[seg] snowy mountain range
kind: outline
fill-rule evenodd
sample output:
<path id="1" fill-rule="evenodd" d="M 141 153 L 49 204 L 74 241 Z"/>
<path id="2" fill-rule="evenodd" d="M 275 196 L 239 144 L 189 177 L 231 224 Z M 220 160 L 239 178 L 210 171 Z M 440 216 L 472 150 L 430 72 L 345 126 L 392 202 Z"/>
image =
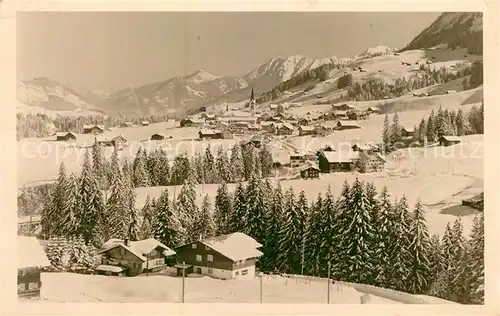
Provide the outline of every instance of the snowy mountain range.
<path id="1" fill-rule="evenodd" d="M 355 59 L 369 58 L 375 56 L 384 55 L 392 53 L 396 51 L 397 51 L 397 49 L 388 47 L 383 45 L 378 45 L 378 46 L 370 48 L 368 48 L 363 52 L 362 53 L 355 56 Z"/>

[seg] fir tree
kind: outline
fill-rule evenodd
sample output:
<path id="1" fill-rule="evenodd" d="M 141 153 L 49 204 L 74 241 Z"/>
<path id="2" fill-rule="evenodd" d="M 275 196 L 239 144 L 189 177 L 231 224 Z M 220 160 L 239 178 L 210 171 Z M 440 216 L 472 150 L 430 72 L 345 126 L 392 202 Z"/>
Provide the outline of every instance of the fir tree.
<path id="1" fill-rule="evenodd" d="M 138 155 L 134 161 L 134 171 L 133 169 L 134 183 L 135 187 L 146 187 L 150 186 L 151 180 L 150 182 L 147 166 L 147 159 L 145 156 L 145 151 L 143 151 L 139 150 Z"/>
<path id="2" fill-rule="evenodd" d="M 159 171 L 157 175 L 158 185 L 162 186 L 166 186 L 169 185 L 170 177 L 170 171 L 169 160 L 167 154 L 164 150 L 160 148 L 157 152 L 157 159 L 155 160 L 155 164 L 154 168 Z"/>
<path id="3" fill-rule="evenodd" d="M 273 162 L 272 155 L 269 149 L 266 145 L 263 145 L 260 150 L 259 155 L 260 159 L 260 163 L 261 173 L 263 177 L 267 177 L 271 176 L 272 170 L 272 166 Z"/>
<path id="4" fill-rule="evenodd" d="M 250 180 L 251 177 L 254 172 L 254 164 L 255 160 L 253 156 L 254 151 L 254 147 L 251 145 L 244 145 L 246 146 L 242 146 L 242 153 L 244 165 L 244 175 L 246 180 Z"/>
<path id="5" fill-rule="evenodd" d="M 154 236 L 153 227 L 153 218 L 154 214 L 153 209 L 149 195 L 147 195 L 146 198 L 145 203 L 140 212 L 142 217 L 142 220 L 140 228 L 140 232 L 139 234 L 141 239 L 146 239 L 151 238 Z"/>
<path id="6" fill-rule="evenodd" d="M 186 237 L 188 241 L 195 240 L 199 239 L 202 229 L 199 224 L 198 219 L 199 215 L 199 211 L 198 207 L 196 203 L 196 193 L 194 180 L 194 176 L 190 171 L 190 173 L 185 181 L 177 198 L 176 205 L 176 210 L 178 213 L 181 224 L 184 230 L 187 234 Z"/>
<path id="7" fill-rule="evenodd" d="M 321 194 L 318 194 L 316 201 L 311 204 L 310 210 L 306 217 L 307 221 L 306 230 L 304 236 L 304 242 L 307 246 L 304 251 L 305 255 L 305 274 L 310 275 L 318 275 L 322 261 L 320 257 L 322 245 L 321 244 L 321 235 L 323 232 L 323 228 L 322 224 L 323 220 L 323 200 Z"/>
<path id="8" fill-rule="evenodd" d="M 421 146 L 423 146 L 426 144 L 427 138 L 426 131 L 427 133 L 427 128 L 426 123 L 424 118 L 423 117 L 419 125 L 418 132 L 418 140 Z"/>
<path id="9" fill-rule="evenodd" d="M 438 234 L 436 234 L 431 237 L 430 242 L 429 256 L 430 268 L 429 279 L 430 281 L 428 291 L 432 291 L 438 279 L 442 273 L 445 269 L 441 244 Z"/>
<path id="10" fill-rule="evenodd" d="M 77 217 L 78 225 L 77 236 L 82 236 L 86 244 L 98 242 L 100 236 L 97 235 L 99 228 L 99 224 L 104 213 L 105 207 L 102 193 L 99 189 L 98 181 L 95 179 L 90 160 L 90 155 L 87 149 L 84 157 L 84 161 L 82 171 L 79 180 L 78 209 Z"/>
<path id="11" fill-rule="evenodd" d="M 467 125 L 463 112 L 461 108 L 460 107 L 455 118 L 455 120 L 456 132 L 457 136 L 462 136 L 466 134 L 467 129 Z"/>
<path id="12" fill-rule="evenodd" d="M 187 178 L 189 174 L 191 171 L 191 166 L 188 158 L 187 157 L 186 153 L 179 153 L 175 158 L 171 173 L 171 185 L 182 185 Z"/>
<path id="13" fill-rule="evenodd" d="M 110 177 L 109 181 L 110 185 L 112 185 L 118 176 L 118 173 L 121 173 L 118 151 L 117 147 L 114 147 L 114 149 L 111 157 L 110 172 Z"/>
<path id="14" fill-rule="evenodd" d="M 169 198 L 168 190 L 165 189 L 156 203 L 155 210 L 156 217 L 153 228 L 155 238 L 164 244 L 174 247 L 179 245 L 184 242 L 183 236 L 185 232 L 181 231 L 182 227 L 176 212 L 172 209 L 171 202 Z"/>
<path id="15" fill-rule="evenodd" d="M 470 303 L 475 304 L 484 304 L 484 215 L 482 214 L 477 216 L 474 218 L 469 244 L 469 261 L 467 264 L 468 273 L 470 273 Z"/>
<path id="16" fill-rule="evenodd" d="M 106 175 L 108 174 L 107 169 L 107 163 L 103 153 L 102 145 L 97 142 L 97 138 L 96 137 L 94 143 L 92 147 L 92 165 L 94 176 L 98 182 L 99 186 L 99 189 L 104 190 L 109 188 L 109 184 Z"/>
<path id="17" fill-rule="evenodd" d="M 217 173 L 219 177 L 218 182 L 224 181 L 222 182 L 229 183 L 232 179 L 231 170 L 229 167 L 229 160 L 227 154 L 222 145 L 220 145 L 218 149 L 217 155 L 216 164 Z"/>
<path id="18" fill-rule="evenodd" d="M 413 220 L 410 229 L 410 234 L 412 239 L 410 244 L 409 251 L 412 259 L 411 262 L 411 275 L 409 276 L 408 289 L 410 293 L 419 294 L 423 294 L 428 288 L 430 281 L 430 263 L 429 256 L 430 244 L 428 231 L 426 225 L 424 212 L 422 203 L 418 199 L 413 214 Z"/>
<path id="19" fill-rule="evenodd" d="M 230 215 L 229 224 L 229 233 L 240 232 L 244 232 L 247 226 L 246 223 L 247 212 L 246 205 L 246 193 L 244 188 L 241 182 L 237 184 L 233 197 L 232 207 L 232 211 Z"/>
<path id="20" fill-rule="evenodd" d="M 225 182 L 223 182 L 219 185 L 215 199 L 215 209 L 214 213 L 215 231 L 216 235 L 223 235 L 231 233 L 230 224 L 230 219 L 232 211 L 231 199 L 229 195 L 227 186 Z"/>
<path id="21" fill-rule="evenodd" d="M 279 251 L 280 237 L 280 230 L 282 226 L 284 200 L 281 185 L 278 183 L 272 195 L 272 201 L 270 209 L 265 215 L 265 224 L 266 234 L 265 241 L 263 248 L 262 266 L 264 271 L 272 271 L 277 268 Z M 236 192 L 235 194 L 235 201 L 236 199 Z"/>
<path id="22" fill-rule="evenodd" d="M 207 238 L 216 236 L 215 231 L 215 225 L 212 214 L 212 208 L 208 194 L 206 194 L 203 200 L 202 205 L 200 212 L 200 216 L 199 220 L 200 222 L 200 226 L 203 227 L 202 236 L 202 238 Z"/>
<path id="23" fill-rule="evenodd" d="M 373 274 L 374 269 L 371 260 L 373 257 L 373 251 L 370 247 L 374 240 L 374 229 L 372 225 L 371 212 L 370 207 L 363 183 L 356 178 L 352 186 L 350 193 L 350 198 L 347 202 L 348 209 L 343 213 L 343 219 L 347 225 L 342 233 L 344 241 L 341 251 L 343 255 L 341 265 L 348 281 L 366 283 Z"/>
<path id="24" fill-rule="evenodd" d="M 399 117 L 397 111 L 393 116 L 393 121 L 390 130 L 391 145 L 394 146 L 399 144 L 402 140 L 401 126 L 399 123 Z"/>
<path id="25" fill-rule="evenodd" d="M 436 128 L 436 124 L 434 114 L 434 110 L 431 110 L 431 112 L 428 118 L 427 123 L 427 131 L 426 133 L 428 142 L 430 142 L 431 143 L 436 141 L 437 139 Z"/>
<path id="26" fill-rule="evenodd" d="M 194 159 L 193 168 L 194 166 L 193 171 L 195 175 L 197 182 L 201 184 L 206 182 L 205 179 L 204 162 L 204 158 L 202 154 L 198 152 L 194 155 L 193 161 Z"/>
<path id="27" fill-rule="evenodd" d="M 64 194 L 65 198 L 63 208 L 65 211 L 63 212 L 64 216 L 62 220 L 63 224 L 61 228 L 61 235 L 67 238 L 73 238 L 78 228 L 78 221 L 77 217 L 78 207 L 78 189 L 79 191 L 78 180 L 73 173 L 71 174 L 68 180 L 66 190 Z"/>
<path id="28" fill-rule="evenodd" d="M 303 244 L 302 236 L 303 237 L 302 223 L 303 217 L 298 206 L 293 189 L 291 188 L 286 192 L 285 197 L 283 219 L 283 225 L 280 231 L 280 237 L 281 235 L 279 246 L 280 251 L 279 258 L 279 267 L 288 273 L 299 274 L 301 270 L 301 252 Z"/>
<path id="29" fill-rule="evenodd" d="M 254 176 L 259 178 L 263 177 L 261 167 L 261 161 L 258 149 L 252 146 L 249 146 L 254 149 L 253 150 L 252 156 L 254 161 L 253 162 L 252 164 L 253 168 L 252 167 L 252 172 Z"/>
<path id="30" fill-rule="evenodd" d="M 107 226 L 105 223 L 107 234 L 104 239 L 114 238 L 121 239 L 128 238 L 128 231 L 130 219 L 127 213 L 128 208 L 125 185 L 119 172 L 111 188 L 111 193 L 109 199 L 107 200 L 106 215 Z"/>
<path id="31" fill-rule="evenodd" d="M 244 232 L 262 244 L 264 243 L 265 233 L 264 216 L 266 212 L 265 198 L 262 189 L 262 183 L 261 179 L 255 176 L 252 176 L 246 188 L 246 218 L 245 222 L 246 226 Z"/>
<path id="32" fill-rule="evenodd" d="M 238 182 L 244 179 L 245 174 L 244 162 L 243 157 L 241 151 L 241 147 L 237 142 L 233 147 L 231 152 L 230 163 L 231 174 L 232 178 L 232 182 Z"/>
<path id="33" fill-rule="evenodd" d="M 393 204 L 390 201 L 390 196 L 388 192 L 387 186 L 384 186 L 380 194 L 379 210 L 376 224 L 377 230 L 376 239 L 375 256 L 376 260 L 374 261 L 377 263 L 375 267 L 376 275 L 374 279 L 374 283 L 379 286 L 388 287 L 390 281 L 387 274 L 388 268 L 387 266 L 390 258 L 391 248 L 395 246 L 393 242 L 394 238 L 393 230 L 394 222 Z"/>
<path id="34" fill-rule="evenodd" d="M 212 154 L 210 145 L 209 144 L 205 151 L 204 166 L 204 174 L 205 182 L 208 183 L 215 183 L 217 179 L 216 171 L 214 167 L 215 165 L 213 154 Z"/>
<path id="35" fill-rule="evenodd" d="M 331 192 L 330 187 L 328 187 L 321 205 L 321 213 L 322 220 L 319 224 L 318 231 L 321 231 L 320 239 L 319 243 L 320 247 L 319 252 L 319 261 L 320 265 L 318 273 L 322 276 L 326 276 L 328 273 L 327 267 L 329 262 L 331 263 L 333 277 L 337 280 L 343 278 L 343 272 L 341 267 L 342 255 L 341 251 L 342 245 L 342 233 L 343 229 L 342 212 L 346 209 L 348 200 L 345 199 L 349 197 L 349 187 L 346 180 L 344 183 L 342 194 L 345 194 L 340 197 L 338 202 L 336 202 Z"/>
<path id="36" fill-rule="evenodd" d="M 389 148 L 391 145 L 391 135 L 390 130 L 389 117 L 387 113 L 385 116 L 382 134 L 382 138 L 383 142 L 385 148 Z"/>

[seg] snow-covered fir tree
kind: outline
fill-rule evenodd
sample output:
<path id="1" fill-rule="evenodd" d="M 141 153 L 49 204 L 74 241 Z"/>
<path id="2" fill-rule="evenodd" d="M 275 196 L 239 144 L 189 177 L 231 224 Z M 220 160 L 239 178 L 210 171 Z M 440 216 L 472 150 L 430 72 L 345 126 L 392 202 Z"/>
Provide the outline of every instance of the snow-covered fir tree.
<path id="1" fill-rule="evenodd" d="M 61 235 L 67 238 L 71 238 L 75 236 L 75 232 L 77 231 L 78 227 L 78 220 L 77 216 L 78 212 L 78 190 L 79 192 L 78 180 L 74 174 L 71 174 L 67 182 L 66 192 L 64 194 L 65 197 L 63 206 L 64 212 L 63 211 L 64 217 L 62 218 Z"/>
<path id="2" fill-rule="evenodd" d="M 213 217 L 212 205 L 208 194 L 206 194 L 203 200 L 202 205 L 200 211 L 200 215 L 199 220 L 201 224 L 199 225 L 203 228 L 202 233 L 202 238 L 207 238 L 216 236 L 215 235 L 215 225 Z"/>
<path id="3" fill-rule="evenodd" d="M 102 145 L 98 142 L 96 137 L 94 143 L 92 147 L 92 165 L 94 176 L 98 182 L 100 190 L 108 189 L 110 185 L 107 180 L 108 169 L 108 164 L 104 156 Z"/>
<path id="4" fill-rule="evenodd" d="M 241 147 L 237 142 L 233 147 L 231 151 L 230 162 L 230 167 L 232 179 L 231 183 L 232 182 L 239 182 L 243 180 L 244 180 L 245 174 L 244 160 L 242 155 L 241 148 Z"/>
<path id="5" fill-rule="evenodd" d="M 424 118 L 422 118 L 418 128 L 418 140 L 421 146 L 423 146 L 426 144 L 427 138 L 427 129 L 426 122 Z"/>
<path id="6" fill-rule="evenodd" d="M 470 287 L 471 291 L 470 296 L 470 303 L 475 304 L 484 304 L 484 215 L 480 214 L 474 218 L 469 243 L 470 243 L 469 248 L 469 261 L 467 264 L 467 268 L 470 274 Z"/>
<path id="7" fill-rule="evenodd" d="M 389 118 L 388 114 L 386 114 L 384 120 L 383 128 L 382 133 L 382 138 L 384 146 L 386 149 L 390 147 L 391 143 L 391 138 L 390 129 Z"/>
<path id="8" fill-rule="evenodd" d="M 216 169 L 218 176 L 218 182 L 222 181 L 226 183 L 230 183 L 232 179 L 231 170 L 229 166 L 229 160 L 226 151 L 222 145 L 221 144 L 218 148 L 216 162 Z"/>
<path id="9" fill-rule="evenodd" d="M 215 161 L 214 157 L 212 153 L 210 143 L 205 150 L 204 163 L 204 173 L 205 183 L 216 183 L 217 177 L 215 166 Z"/>
<path id="10" fill-rule="evenodd" d="M 247 213 L 246 196 L 246 192 L 245 188 L 241 182 L 239 182 L 236 187 L 235 191 L 233 195 L 232 206 L 232 211 L 230 215 L 229 222 L 228 226 L 231 233 L 236 232 L 245 232 L 247 226 L 246 223 Z"/>
<path id="11" fill-rule="evenodd" d="M 127 212 L 129 207 L 127 197 L 126 185 L 123 180 L 120 171 L 116 176 L 115 180 L 111 187 L 111 191 L 106 206 L 106 214 L 105 218 L 106 222 L 106 231 L 105 240 L 112 238 L 123 239 L 128 238 L 128 231 L 130 223 L 129 213 Z"/>
<path id="12" fill-rule="evenodd" d="M 231 233 L 230 224 L 231 216 L 232 212 L 232 203 L 231 198 L 228 191 L 227 184 L 223 181 L 219 186 L 216 195 L 215 200 L 214 215 L 215 231 L 216 235 L 223 235 Z"/>
<path id="13" fill-rule="evenodd" d="M 204 156 L 200 153 L 198 152 L 194 155 L 193 160 L 193 169 L 196 179 L 197 182 L 201 184 L 201 183 L 205 183 L 204 159 Z"/>
<path id="14" fill-rule="evenodd" d="M 176 155 L 171 172 L 171 185 L 182 185 L 187 178 L 190 172 L 191 168 L 190 162 L 188 158 L 186 153 L 184 152 L 185 153 L 180 153 Z"/>
<path id="15" fill-rule="evenodd" d="M 279 268 L 283 271 L 294 274 L 299 274 L 301 270 L 301 257 L 304 231 L 302 230 L 304 217 L 300 214 L 293 188 L 289 188 L 286 192 L 284 198 L 283 222 L 280 231 L 279 254 Z"/>
<path id="16" fill-rule="evenodd" d="M 457 136 L 462 136 L 466 134 L 467 128 L 467 123 L 465 119 L 465 117 L 461 108 L 459 108 L 456 117 L 455 115 L 455 120 L 456 132 Z"/>
<path id="17" fill-rule="evenodd" d="M 151 182 L 149 176 L 147 165 L 147 158 L 145 150 L 144 151 L 140 149 L 139 150 L 136 157 L 134 161 L 134 171 L 133 169 L 134 183 L 135 187 L 146 187 L 150 186 Z"/>
<path id="18" fill-rule="evenodd" d="M 158 175 L 159 186 L 165 186 L 169 185 L 170 177 L 170 164 L 167 153 L 166 151 L 160 148 L 157 152 L 158 158 L 155 165 L 155 169 L 159 170 Z"/>
<path id="19" fill-rule="evenodd" d="M 247 185 L 246 190 L 246 215 L 245 222 L 246 226 L 244 232 L 262 244 L 264 243 L 265 233 L 264 217 L 267 211 L 267 207 L 265 204 L 265 199 L 262 188 L 263 184 L 262 180 L 256 176 L 253 175 Z"/>
<path id="20" fill-rule="evenodd" d="M 262 258 L 262 266 L 264 271 L 272 271 L 276 268 L 278 263 L 277 261 L 279 252 L 280 236 L 280 230 L 283 223 L 283 219 L 284 199 L 281 185 L 278 183 L 272 195 L 272 201 L 269 210 L 265 215 L 265 223 L 266 235 L 264 244 L 262 249 L 264 254 Z M 235 194 L 235 200 L 236 198 L 236 192 Z"/>
<path id="21" fill-rule="evenodd" d="M 428 118 L 426 126 L 427 127 L 426 132 L 428 142 L 430 142 L 431 143 L 436 141 L 437 139 L 436 126 L 434 110 L 431 110 L 431 112 Z"/>
<path id="22" fill-rule="evenodd" d="M 178 212 L 182 227 L 183 227 L 187 234 L 186 236 L 187 240 L 198 240 L 202 229 L 198 220 L 199 216 L 199 210 L 198 206 L 196 202 L 196 192 L 194 178 L 194 174 L 190 171 L 188 176 L 183 185 L 177 198 L 176 205 L 176 211 Z"/>
<path id="23" fill-rule="evenodd" d="M 321 236 L 323 232 L 323 225 L 322 227 L 323 219 L 323 201 L 321 193 L 319 193 L 317 199 L 311 204 L 309 212 L 306 217 L 307 218 L 306 225 L 306 230 L 304 234 L 304 242 L 307 246 L 304 251 L 305 263 L 304 271 L 306 275 L 319 275 L 320 267 L 322 260 L 320 257 L 322 245 L 321 244 Z"/>
<path id="24" fill-rule="evenodd" d="M 89 151 L 87 150 L 84 156 L 84 161 L 81 175 L 79 179 L 78 210 L 77 217 L 78 225 L 77 236 L 81 236 L 87 244 L 98 242 L 100 237 L 98 236 L 99 226 L 101 219 L 105 212 L 105 206 L 102 192 L 99 188 L 99 185 L 94 173 L 92 172 L 92 168 Z"/>
<path id="25" fill-rule="evenodd" d="M 145 203 L 142 208 L 140 212 L 142 219 L 140 229 L 140 234 L 139 232 L 140 239 L 146 239 L 150 238 L 154 236 L 153 227 L 153 221 L 154 213 L 152 204 L 149 195 L 147 195 L 146 198 Z"/>
<path id="26" fill-rule="evenodd" d="M 175 247 L 182 244 L 185 241 L 183 228 L 178 217 L 178 214 L 173 210 L 169 196 L 169 192 L 166 188 L 156 202 L 155 209 L 156 220 L 155 218 L 153 229 L 155 238 L 164 244 L 170 247 Z"/>
<path id="27" fill-rule="evenodd" d="M 363 183 L 357 177 L 352 185 L 350 193 L 350 198 L 347 203 L 347 208 L 342 215 L 343 221 L 347 224 L 342 231 L 342 235 L 343 241 L 341 251 L 341 264 L 342 270 L 345 274 L 345 278 L 349 281 L 356 282 L 365 283 L 369 282 L 374 270 L 372 262 L 374 248 L 373 250 L 369 247 L 374 244 L 375 238 L 371 218 L 371 210 Z"/>
<path id="28" fill-rule="evenodd" d="M 429 235 L 425 219 L 425 215 L 422 203 L 419 199 L 415 206 L 413 214 L 413 220 L 410 229 L 411 241 L 409 249 L 408 249 L 412 259 L 410 269 L 411 273 L 409 277 L 408 287 L 409 293 L 422 294 L 426 292 L 431 281 L 430 278 L 430 244 Z"/>
<path id="29" fill-rule="evenodd" d="M 401 126 L 399 122 L 399 116 L 397 112 L 395 114 L 394 112 L 392 124 L 390 128 L 390 132 L 391 144 L 393 146 L 397 146 L 402 140 Z"/>
<path id="30" fill-rule="evenodd" d="M 340 251 L 342 243 L 341 235 L 342 227 L 342 221 L 340 216 L 339 216 L 342 211 L 340 205 L 346 205 L 347 200 L 344 199 L 349 196 L 349 187 L 346 181 L 344 182 L 343 189 L 343 196 L 336 202 L 329 186 L 327 189 L 321 204 L 321 211 L 321 220 L 319 224 L 318 231 L 321 231 L 321 235 L 318 236 L 320 248 L 318 256 L 319 258 L 319 274 L 324 277 L 328 275 L 328 263 L 331 263 L 331 275 L 336 279 L 342 279 L 343 275 L 341 269 L 341 253 Z"/>
<path id="31" fill-rule="evenodd" d="M 387 273 L 387 263 L 389 260 L 391 247 L 394 247 L 393 223 L 394 217 L 393 210 L 393 206 L 390 200 L 390 196 L 386 185 L 384 186 L 379 197 L 379 209 L 376 224 L 376 236 L 375 257 L 376 267 L 375 265 L 376 275 L 373 281 L 374 281 L 375 285 L 382 286 L 389 286 L 389 281 Z"/>
<path id="32" fill-rule="evenodd" d="M 260 166 L 262 177 L 267 177 L 271 176 L 272 170 L 272 166 L 273 162 L 272 155 L 268 147 L 269 146 L 263 145 L 260 150 L 259 154 L 260 162 Z"/>
<path id="33" fill-rule="evenodd" d="M 247 145 L 241 145 L 242 149 L 243 162 L 244 170 L 245 180 L 250 180 L 251 177 L 254 172 L 255 166 L 254 168 L 255 159 L 253 155 L 254 155 L 254 151 L 255 147 L 253 145 L 249 144 Z"/>

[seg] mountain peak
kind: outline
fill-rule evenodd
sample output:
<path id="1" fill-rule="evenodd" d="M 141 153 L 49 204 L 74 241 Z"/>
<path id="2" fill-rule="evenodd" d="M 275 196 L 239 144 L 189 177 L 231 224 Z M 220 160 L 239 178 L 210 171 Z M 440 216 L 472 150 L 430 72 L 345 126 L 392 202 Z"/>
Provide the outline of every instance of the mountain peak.
<path id="1" fill-rule="evenodd" d="M 371 56 L 378 55 L 382 55 L 389 54 L 395 51 L 396 51 L 396 49 L 387 47 L 388 46 L 383 45 L 379 45 L 377 46 L 368 48 L 360 54 L 357 55 L 357 57 Z"/>
<path id="2" fill-rule="evenodd" d="M 200 83 L 214 80 L 220 78 L 219 76 L 216 76 L 202 69 L 199 69 L 187 76 L 186 75 L 186 79 L 193 81 L 196 83 Z"/>

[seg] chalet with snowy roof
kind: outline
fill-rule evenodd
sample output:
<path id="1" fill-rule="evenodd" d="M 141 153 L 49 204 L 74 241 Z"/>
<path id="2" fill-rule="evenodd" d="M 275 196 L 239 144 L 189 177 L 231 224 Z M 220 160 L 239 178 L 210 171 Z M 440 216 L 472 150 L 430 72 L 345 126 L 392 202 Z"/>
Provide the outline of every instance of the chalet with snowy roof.
<path id="1" fill-rule="evenodd" d="M 352 129 L 356 129 L 361 128 L 358 124 L 357 122 L 349 121 L 345 121 L 339 120 L 337 123 L 336 128 L 340 130 Z"/>
<path id="2" fill-rule="evenodd" d="M 451 146 L 457 144 L 461 142 L 461 140 L 459 137 L 455 136 L 441 136 L 438 140 L 440 146 Z"/>
<path id="3" fill-rule="evenodd" d="M 137 241 L 133 241 L 117 239 L 111 239 L 104 243 L 98 253 L 101 255 L 101 264 L 96 269 L 99 274 L 125 276 L 135 276 L 145 272 L 151 272 L 161 270 L 166 266 L 168 258 L 173 256 L 177 253 L 154 238 Z"/>
<path id="4" fill-rule="evenodd" d="M 123 147 L 123 146 L 127 141 L 125 137 L 121 135 L 119 135 L 112 138 L 100 137 L 96 137 L 96 139 L 97 143 L 104 147 L 111 147 L 115 146 L 119 148 Z"/>
<path id="5" fill-rule="evenodd" d="M 307 165 L 303 167 L 302 167 L 300 171 L 301 178 L 304 179 L 312 179 L 319 178 L 319 174 L 320 170 L 317 166 L 313 165 Z"/>
<path id="6" fill-rule="evenodd" d="M 221 279 L 246 279 L 251 280 L 255 278 L 256 274 L 256 265 L 263 253 L 258 249 L 263 246 L 250 236 L 240 232 L 198 240 L 181 246 L 176 248 L 177 256 L 177 262 L 192 267 L 193 272 L 200 275 L 206 275 Z"/>
<path id="7" fill-rule="evenodd" d="M 386 163 L 386 159 L 379 153 L 369 153 L 365 151 L 363 151 L 359 153 L 359 158 L 358 165 L 360 169 L 359 171 L 364 173 L 379 172 L 384 170 L 384 164 Z"/>
<path id="8" fill-rule="evenodd" d="M 83 128 L 83 133 L 86 134 L 94 134 L 92 135 L 102 134 L 104 131 L 104 125 L 84 125 Z"/>
<path id="9" fill-rule="evenodd" d="M 42 269 L 51 265 L 49 260 L 42 245 L 38 239 L 34 237 L 22 236 L 17 236 L 17 243 L 18 256 L 17 265 L 17 291 L 18 297 L 29 298 L 40 298 L 41 291 L 42 287 L 41 276 Z"/>
<path id="10" fill-rule="evenodd" d="M 332 112 L 334 120 L 335 119 L 348 119 L 347 111 L 345 110 L 335 110 Z"/>
<path id="11" fill-rule="evenodd" d="M 148 121 L 142 121 L 141 124 L 143 126 L 149 126 L 150 124 L 150 122 Z"/>
<path id="12" fill-rule="evenodd" d="M 288 123 L 279 123 L 278 125 L 277 123 L 276 133 L 279 135 L 290 135 L 292 134 L 294 130 L 294 126 Z"/>
<path id="13" fill-rule="evenodd" d="M 165 136 L 164 135 L 159 133 L 156 133 L 151 136 L 151 140 L 164 140 L 165 138 Z"/>
<path id="14" fill-rule="evenodd" d="M 267 131 L 268 132 L 275 132 L 276 127 L 274 122 L 270 121 L 261 121 L 260 124 L 263 130 Z"/>
<path id="15" fill-rule="evenodd" d="M 347 171 L 352 171 L 354 168 L 355 161 L 359 159 L 359 152 L 347 151 L 332 152 L 328 152 L 322 151 L 318 157 L 319 165 L 321 172 L 325 173 Z"/>
<path id="16" fill-rule="evenodd" d="M 75 133 L 71 132 L 59 132 L 57 133 L 56 134 L 56 140 L 59 141 L 65 141 L 76 140 L 77 136 Z"/>
<path id="17" fill-rule="evenodd" d="M 301 136 L 312 135 L 316 135 L 317 133 L 317 129 L 313 126 L 299 126 L 298 131 L 299 129 L 299 135 Z"/>
<path id="18" fill-rule="evenodd" d="M 306 159 L 305 158 L 305 154 L 301 152 L 296 152 L 294 153 L 290 153 L 290 166 L 293 168 L 299 167 Z"/>
<path id="19" fill-rule="evenodd" d="M 361 152 L 376 152 L 380 150 L 379 146 L 377 144 L 367 143 L 369 144 L 357 143 L 350 148 L 354 151 Z"/>
<path id="20" fill-rule="evenodd" d="M 414 128 L 412 127 L 406 126 L 401 128 L 401 133 L 402 137 L 412 137 L 414 133 Z"/>
<path id="21" fill-rule="evenodd" d="M 303 117 L 298 120 L 298 125 L 302 126 L 306 126 L 310 124 L 311 123 L 311 119 L 309 118 Z"/>
<path id="22" fill-rule="evenodd" d="M 128 127 L 132 127 L 133 125 L 133 123 L 131 122 L 125 122 L 121 124 L 120 127 L 126 128 Z"/>
<path id="23" fill-rule="evenodd" d="M 328 152 L 332 152 L 335 151 L 335 147 L 333 145 L 327 144 L 323 146 L 317 151 L 317 156 L 319 156 L 322 151 Z"/>
<path id="24" fill-rule="evenodd" d="M 197 127 L 202 126 L 205 124 L 205 120 L 204 119 L 186 118 L 180 121 L 180 127 Z"/>
<path id="25" fill-rule="evenodd" d="M 332 106 L 334 110 L 337 110 L 346 111 L 355 109 L 355 107 L 349 104 L 345 103 L 339 105 L 337 104 L 333 104 Z"/>
<path id="26" fill-rule="evenodd" d="M 380 112 L 380 108 L 375 106 L 371 106 L 373 107 L 369 107 L 367 110 L 368 113 L 377 114 L 381 113 Z"/>
<path id="27" fill-rule="evenodd" d="M 198 132 L 199 138 L 200 139 L 206 139 L 204 140 L 211 139 L 222 139 L 222 132 L 218 130 L 201 130 Z"/>

